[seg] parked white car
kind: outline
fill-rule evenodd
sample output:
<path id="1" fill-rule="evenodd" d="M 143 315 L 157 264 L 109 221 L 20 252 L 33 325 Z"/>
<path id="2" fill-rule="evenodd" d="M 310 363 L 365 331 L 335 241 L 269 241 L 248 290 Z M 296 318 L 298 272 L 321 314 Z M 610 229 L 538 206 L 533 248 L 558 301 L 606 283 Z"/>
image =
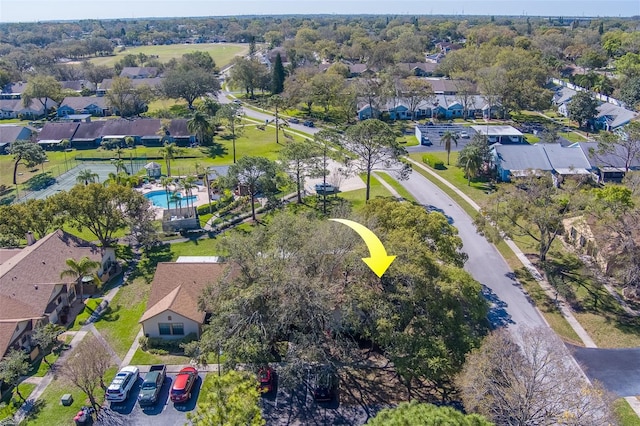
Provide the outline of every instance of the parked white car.
<path id="1" fill-rule="evenodd" d="M 139 376 L 139 369 L 134 366 L 126 366 L 119 371 L 113 379 L 106 392 L 106 399 L 113 402 L 122 402 L 127 399 L 130 391 L 136 382 Z"/>

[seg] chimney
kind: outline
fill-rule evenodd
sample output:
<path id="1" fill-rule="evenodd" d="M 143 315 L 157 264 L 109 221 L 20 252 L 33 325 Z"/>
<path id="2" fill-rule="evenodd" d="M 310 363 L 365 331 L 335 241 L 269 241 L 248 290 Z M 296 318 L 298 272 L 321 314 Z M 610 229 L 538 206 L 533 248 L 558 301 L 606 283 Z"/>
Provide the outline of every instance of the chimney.
<path id="1" fill-rule="evenodd" d="M 29 246 L 33 245 L 36 241 L 31 231 L 28 231 L 25 235 L 27 241 L 27 245 Z"/>

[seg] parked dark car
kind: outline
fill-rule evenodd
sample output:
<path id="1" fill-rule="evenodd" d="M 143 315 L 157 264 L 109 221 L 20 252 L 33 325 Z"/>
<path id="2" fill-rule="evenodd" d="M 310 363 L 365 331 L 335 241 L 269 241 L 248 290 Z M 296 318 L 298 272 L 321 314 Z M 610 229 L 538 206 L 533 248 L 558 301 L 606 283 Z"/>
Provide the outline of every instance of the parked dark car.
<path id="1" fill-rule="evenodd" d="M 307 120 L 303 122 L 303 125 L 309 127 L 315 127 L 313 121 L 309 120 Z"/>
<path id="2" fill-rule="evenodd" d="M 321 366 L 314 369 L 311 374 L 310 381 L 311 390 L 315 401 L 322 402 L 328 402 L 333 401 L 336 396 L 338 387 L 338 378 L 335 372 L 327 366 Z"/>
<path id="3" fill-rule="evenodd" d="M 188 367 L 181 369 L 174 380 L 170 393 L 170 399 L 175 403 L 187 402 L 191 396 L 191 392 L 198 375 L 198 371 L 193 367 Z"/>
<path id="4" fill-rule="evenodd" d="M 421 141 L 421 145 L 426 146 L 431 146 L 432 144 L 431 140 L 426 136 L 423 135 Z"/>
<path id="5" fill-rule="evenodd" d="M 263 394 L 273 392 L 275 385 L 275 373 L 272 368 L 267 366 L 260 369 L 258 373 L 258 377 L 259 389 Z"/>
<path id="6" fill-rule="evenodd" d="M 162 364 L 152 365 L 145 376 L 140 392 L 138 396 L 138 401 L 141 406 L 146 405 L 151 405 L 156 403 L 166 375 L 166 365 Z"/>
<path id="7" fill-rule="evenodd" d="M 294 124 L 298 124 L 300 122 L 299 119 L 295 118 L 291 118 L 287 121 L 289 121 L 289 123 Z"/>

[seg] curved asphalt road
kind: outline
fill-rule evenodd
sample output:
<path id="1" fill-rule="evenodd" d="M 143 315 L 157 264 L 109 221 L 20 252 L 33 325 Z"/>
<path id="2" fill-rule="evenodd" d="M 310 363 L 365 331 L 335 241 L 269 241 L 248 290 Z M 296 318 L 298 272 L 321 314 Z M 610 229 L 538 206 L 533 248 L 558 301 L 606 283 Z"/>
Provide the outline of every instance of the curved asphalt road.
<path id="1" fill-rule="evenodd" d="M 496 248 L 482 236 L 478 234 L 470 217 L 445 193 L 419 173 L 415 172 L 410 175 L 409 180 L 400 182 L 420 204 L 435 207 L 448 217 L 450 222 L 456 227 L 463 242 L 463 250 L 467 253 L 469 258 L 465 265 L 465 269 L 477 280 L 483 285 L 485 295 L 491 303 L 490 319 L 494 327 L 506 325 L 513 327 L 523 326 L 532 327 L 546 325 L 545 321 L 529 300 L 515 280 L 513 273 Z"/>

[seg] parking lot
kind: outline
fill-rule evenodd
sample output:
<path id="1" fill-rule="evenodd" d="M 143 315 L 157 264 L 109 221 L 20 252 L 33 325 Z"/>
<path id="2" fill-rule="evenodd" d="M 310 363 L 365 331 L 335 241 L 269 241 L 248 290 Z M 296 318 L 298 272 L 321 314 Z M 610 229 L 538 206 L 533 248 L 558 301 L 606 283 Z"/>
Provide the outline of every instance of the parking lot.
<path id="1" fill-rule="evenodd" d="M 330 402 L 319 402 L 315 401 L 308 387 L 302 384 L 292 390 L 288 390 L 277 384 L 276 389 L 272 392 L 261 397 L 262 412 L 267 425 L 363 425 L 380 410 L 382 406 L 376 407 L 348 404 L 344 404 L 344 386 L 339 386 L 336 397 Z"/>
<path id="2" fill-rule="evenodd" d="M 131 390 L 126 401 L 119 403 L 113 402 L 101 411 L 95 424 L 99 426 L 148 426 L 171 425 L 182 425 L 187 423 L 187 413 L 194 411 L 205 373 L 200 372 L 199 376 L 194 385 L 191 398 L 185 404 L 175 404 L 169 400 L 169 393 L 176 374 L 168 374 L 163 384 L 157 404 L 142 408 L 136 401 L 143 381 L 142 374 Z"/>

